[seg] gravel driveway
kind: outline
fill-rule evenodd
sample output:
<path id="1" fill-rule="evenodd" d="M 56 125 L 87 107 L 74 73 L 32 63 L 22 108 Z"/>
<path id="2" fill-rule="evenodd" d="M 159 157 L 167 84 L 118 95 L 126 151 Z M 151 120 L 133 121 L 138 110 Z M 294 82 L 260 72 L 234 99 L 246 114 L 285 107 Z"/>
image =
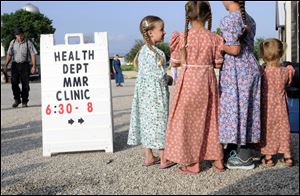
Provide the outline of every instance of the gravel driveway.
<path id="1" fill-rule="evenodd" d="M 295 167 L 287 168 L 279 163 L 274 168 L 266 168 L 261 165 L 252 171 L 231 170 L 221 173 L 215 173 L 211 167 L 211 163 L 207 161 L 202 164 L 203 170 L 199 175 L 193 176 L 178 173 L 178 166 L 165 170 L 161 170 L 156 166 L 146 168 L 142 167 L 143 157 L 143 150 L 141 146 L 131 147 L 126 144 L 127 139 L 132 99 L 134 88 L 134 80 L 127 80 L 124 88 L 113 86 L 114 130 L 114 143 L 115 153 L 94 152 L 57 154 L 48 159 L 42 156 L 41 108 L 40 83 L 31 84 L 29 108 L 11 109 L 12 95 L 10 84 L 1 84 L 1 194 L 24 194 L 28 195 L 59 194 L 167 194 L 254 194 L 270 194 L 299 195 L 299 134 L 292 134 L 293 152 L 295 160 Z"/>

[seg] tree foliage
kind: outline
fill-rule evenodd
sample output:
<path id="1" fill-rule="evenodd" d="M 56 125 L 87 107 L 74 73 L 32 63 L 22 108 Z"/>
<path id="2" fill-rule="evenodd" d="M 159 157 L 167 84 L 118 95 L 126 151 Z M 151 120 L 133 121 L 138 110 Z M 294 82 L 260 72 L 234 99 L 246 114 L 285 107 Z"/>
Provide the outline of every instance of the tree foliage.
<path id="1" fill-rule="evenodd" d="M 259 53 L 260 55 L 260 45 L 264 40 L 264 38 L 258 38 L 255 40 L 254 47 L 254 55 L 259 62 L 260 57 Z"/>
<path id="2" fill-rule="evenodd" d="M 220 28 L 218 27 L 215 32 L 217 34 L 221 36 L 222 33 Z"/>
<path id="3" fill-rule="evenodd" d="M 55 30 L 52 25 L 52 20 L 49 19 L 44 15 L 40 13 L 33 13 L 23 10 L 19 10 L 13 13 L 1 15 L 1 41 L 6 51 L 8 49 L 10 41 L 14 39 L 15 39 L 14 30 L 18 27 L 22 28 L 24 32 L 24 34 L 26 38 L 27 39 L 31 39 L 39 52 L 40 40 L 40 35 L 43 34 L 54 34 Z"/>
<path id="4" fill-rule="evenodd" d="M 145 44 L 143 40 L 136 40 L 134 45 L 130 51 L 125 57 L 125 60 L 128 62 L 133 62 L 134 59 L 136 55 L 142 47 Z M 170 49 L 169 44 L 161 42 L 162 43 L 159 43 L 155 46 L 164 52 L 166 56 L 166 60 L 169 61 L 170 57 Z"/>

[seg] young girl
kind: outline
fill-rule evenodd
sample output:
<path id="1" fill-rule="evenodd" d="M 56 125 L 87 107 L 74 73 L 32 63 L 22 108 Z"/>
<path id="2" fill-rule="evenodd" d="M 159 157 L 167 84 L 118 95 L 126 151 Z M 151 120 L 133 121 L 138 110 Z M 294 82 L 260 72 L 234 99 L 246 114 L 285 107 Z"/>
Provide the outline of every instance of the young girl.
<path id="1" fill-rule="evenodd" d="M 165 54 L 154 45 L 157 43 L 163 41 L 165 35 L 164 28 L 164 22 L 159 17 L 153 16 L 147 16 L 140 22 L 140 30 L 145 41 L 145 45 L 141 49 L 135 59 L 134 65 L 138 68 L 138 74 L 132 106 L 131 120 L 128 141 L 128 145 L 138 145 L 142 143 L 145 148 L 145 153 L 146 159 L 144 162 L 144 166 L 150 166 L 160 163 L 160 168 L 165 169 L 175 164 L 164 159 L 165 136 L 169 107 L 169 91 L 167 83 L 166 66 Z M 160 149 L 160 159 L 153 156 L 152 149 Z"/>
<path id="2" fill-rule="evenodd" d="M 276 155 L 278 153 L 284 154 L 283 162 L 288 166 L 292 166 L 293 163 L 291 151 L 290 128 L 288 112 L 287 95 L 285 89 L 287 85 L 291 83 L 289 76 L 289 72 L 294 72 L 293 66 L 281 67 L 279 62 L 284 53 L 284 48 L 282 42 L 276 39 L 267 39 L 261 44 L 260 48 L 261 56 L 265 63 L 262 79 L 262 133 L 261 152 L 265 157 L 265 164 L 268 166 L 273 166 L 274 164 L 272 159 L 272 155 Z"/>
<path id="3" fill-rule="evenodd" d="M 253 54 L 254 40 L 256 28 L 256 24 L 252 17 L 245 12 L 245 1 L 223 1 L 225 8 L 229 11 L 229 15 L 222 19 L 220 27 L 225 43 L 224 47 L 225 55 L 224 63 L 220 73 L 220 141 L 225 145 L 230 144 L 234 144 L 231 152 L 230 157 L 225 152 L 225 157 L 229 157 L 226 165 L 230 169 L 252 169 L 255 167 L 250 150 L 247 144 L 256 144 L 260 142 L 261 130 L 260 110 L 261 88 L 261 79 L 259 66 Z"/>
<path id="4" fill-rule="evenodd" d="M 172 66 L 182 66 L 179 77 L 177 82 L 168 123 L 166 145 L 165 155 L 167 159 L 185 166 L 179 168 L 181 173 L 196 174 L 200 172 L 200 162 L 203 160 L 215 160 L 214 167 L 217 171 L 224 171 L 223 160 L 223 150 L 219 141 L 218 122 L 218 97 L 217 82 L 214 70 L 214 66 L 222 64 L 223 59 L 221 54 L 221 50 L 223 43 L 223 39 L 210 31 L 211 27 L 212 17 L 210 5 L 207 1 L 188 1 L 185 7 L 186 11 L 186 18 L 185 33 L 173 33 L 170 40 L 171 56 Z M 208 30 L 204 27 L 207 20 L 208 22 Z M 188 28 L 191 23 L 191 29 Z"/>

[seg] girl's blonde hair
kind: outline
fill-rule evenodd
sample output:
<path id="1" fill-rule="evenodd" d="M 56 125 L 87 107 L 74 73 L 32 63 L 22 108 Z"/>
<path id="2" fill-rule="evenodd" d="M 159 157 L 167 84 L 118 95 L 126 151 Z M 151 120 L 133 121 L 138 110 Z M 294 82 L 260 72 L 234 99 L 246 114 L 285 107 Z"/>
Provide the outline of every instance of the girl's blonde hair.
<path id="1" fill-rule="evenodd" d="M 158 66 L 162 66 L 165 62 L 165 60 L 162 55 L 159 54 L 156 49 L 154 49 L 150 42 L 151 41 L 148 32 L 149 30 L 153 30 L 155 28 L 155 24 L 160 22 L 160 23 L 164 24 L 163 20 L 160 18 L 156 16 L 146 16 L 145 19 L 144 17 L 140 23 L 140 31 L 145 41 L 148 48 L 155 53 L 156 57 L 158 57 L 159 61 L 159 62 Z M 134 59 L 134 62 L 133 62 L 135 69 L 138 69 L 138 60 L 139 52 L 138 52 Z"/>
<path id="2" fill-rule="evenodd" d="M 269 38 L 271 39 L 267 39 L 260 44 L 260 57 L 267 63 L 271 63 L 272 65 L 279 66 L 279 62 L 282 57 L 284 54 L 286 47 L 286 45 L 282 42 L 279 40 L 275 38 Z"/>
<path id="3" fill-rule="evenodd" d="M 208 30 L 212 31 L 211 30 L 212 26 L 212 16 L 211 7 L 208 1 L 188 1 L 185 6 L 185 14 L 186 12 L 185 19 L 185 27 L 184 42 L 184 46 L 181 52 L 185 61 L 186 61 L 187 55 L 186 46 L 187 48 L 187 40 L 189 28 L 189 25 L 191 21 L 199 20 L 204 23 L 207 21 L 208 21 Z"/>

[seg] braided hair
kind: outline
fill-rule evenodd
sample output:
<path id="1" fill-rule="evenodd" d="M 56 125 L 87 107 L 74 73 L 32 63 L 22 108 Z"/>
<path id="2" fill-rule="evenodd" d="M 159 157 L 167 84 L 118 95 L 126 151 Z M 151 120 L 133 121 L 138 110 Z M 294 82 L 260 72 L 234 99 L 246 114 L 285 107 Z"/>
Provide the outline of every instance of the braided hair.
<path id="1" fill-rule="evenodd" d="M 239 4 L 240 8 L 240 12 L 242 17 L 243 25 L 244 25 L 243 27 L 243 31 L 242 35 L 238 38 L 239 41 L 243 41 L 244 39 L 247 35 L 249 31 L 247 24 L 246 10 L 245 7 L 245 1 L 233 1 Z"/>
<path id="2" fill-rule="evenodd" d="M 156 16 L 146 16 L 145 19 L 144 17 L 140 23 L 140 31 L 145 41 L 146 46 L 152 51 L 154 52 L 156 56 L 159 60 L 158 66 L 160 67 L 161 66 L 165 63 L 165 60 L 163 56 L 158 53 L 156 49 L 152 46 L 150 42 L 151 42 L 148 32 L 149 30 L 153 30 L 155 27 L 155 23 L 159 22 L 163 23 L 163 20 L 160 18 Z M 137 70 L 138 66 L 138 60 L 139 52 L 138 52 L 134 60 L 134 66 Z"/>
<path id="3" fill-rule="evenodd" d="M 205 23 L 207 20 L 208 22 L 208 30 L 212 31 L 211 30 L 212 26 L 212 14 L 210 5 L 208 1 L 188 1 L 185 6 L 186 15 L 185 16 L 185 25 L 184 42 L 184 46 L 181 50 L 181 54 L 184 62 L 182 63 L 186 63 L 187 53 L 186 46 L 187 48 L 187 41 L 188 37 L 189 27 L 190 22 L 195 20 L 199 20 Z"/>

